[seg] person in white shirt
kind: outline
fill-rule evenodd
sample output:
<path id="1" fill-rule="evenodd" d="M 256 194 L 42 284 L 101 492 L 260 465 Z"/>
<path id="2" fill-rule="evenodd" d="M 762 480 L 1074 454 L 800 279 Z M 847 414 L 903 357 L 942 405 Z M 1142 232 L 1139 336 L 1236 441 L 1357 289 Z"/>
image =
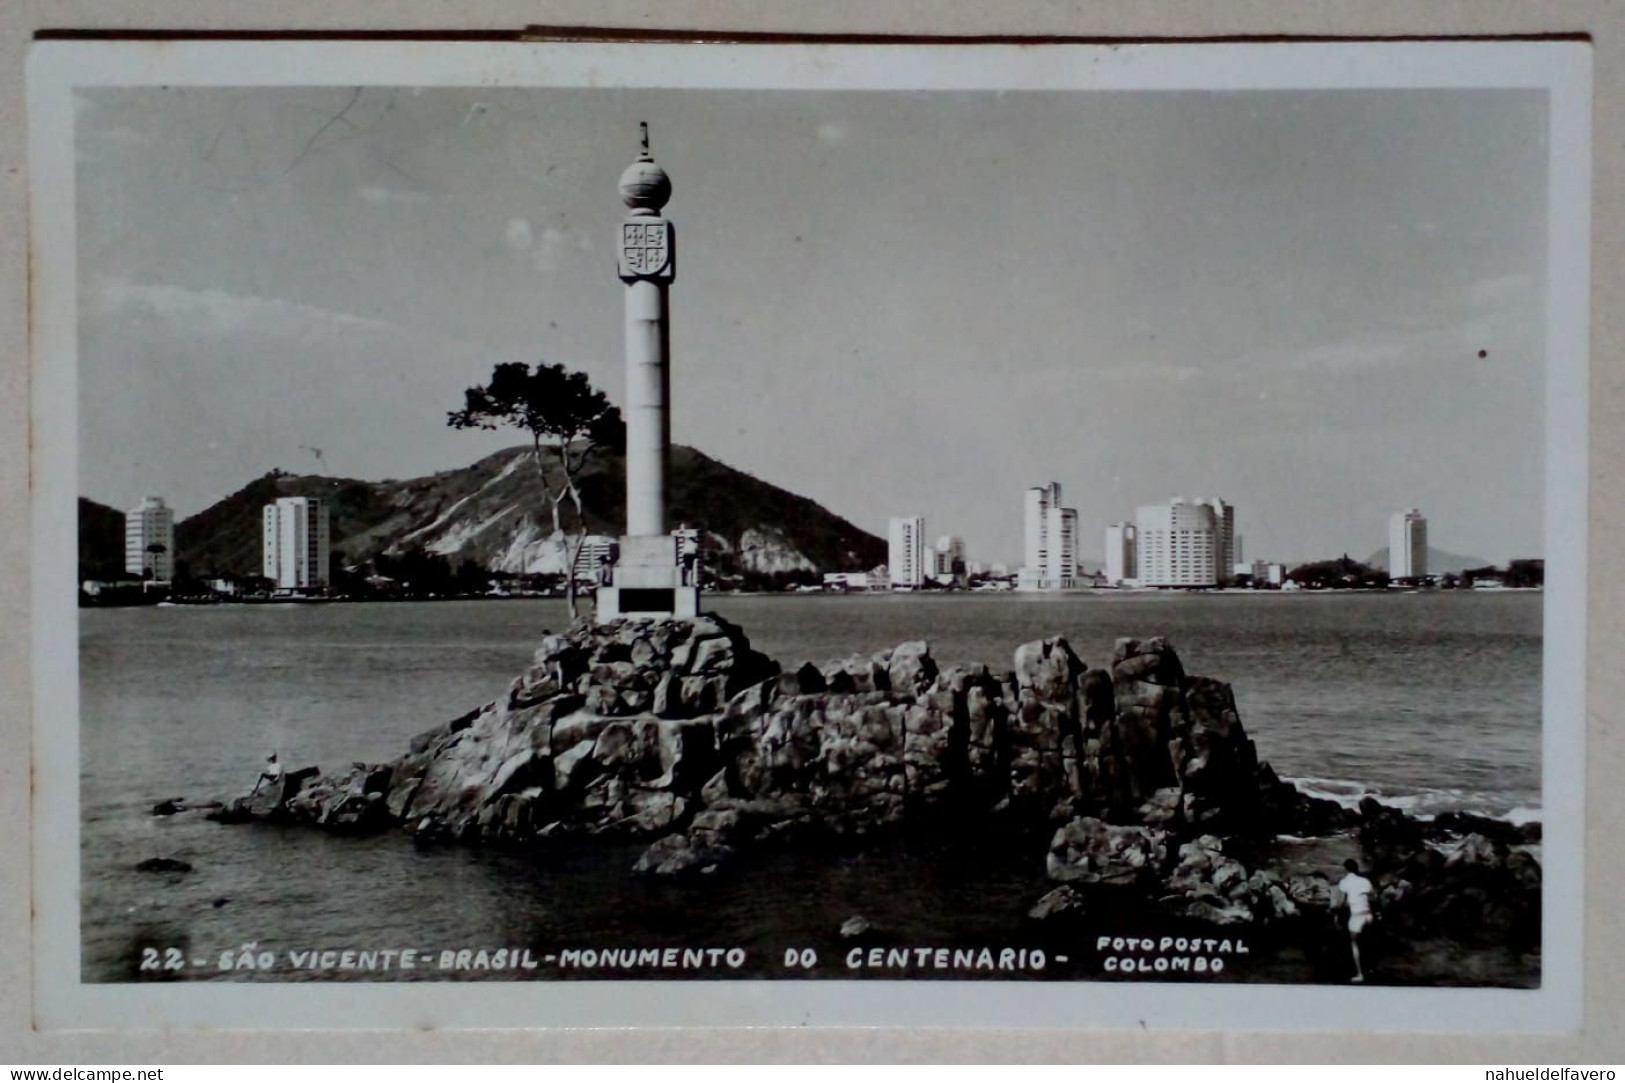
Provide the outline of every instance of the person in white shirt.
<path id="1" fill-rule="evenodd" d="M 1370 902 L 1375 889 L 1371 881 L 1360 874 L 1357 862 L 1350 858 L 1343 863 L 1347 873 L 1336 886 L 1347 909 L 1347 924 L 1355 972 L 1352 981 L 1360 984 L 1364 979 L 1359 948 L 1359 936 L 1374 918 Z"/>
<path id="2" fill-rule="evenodd" d="M 257 794 L 262 786 L 267 782 L 271 784 L 273 795 L 277 792 L 283 777 L 283 769 L 279 761 L 278 753 L 274 751 L 267 759 L 267 766 L 261 773 L 250 795 Z"/>

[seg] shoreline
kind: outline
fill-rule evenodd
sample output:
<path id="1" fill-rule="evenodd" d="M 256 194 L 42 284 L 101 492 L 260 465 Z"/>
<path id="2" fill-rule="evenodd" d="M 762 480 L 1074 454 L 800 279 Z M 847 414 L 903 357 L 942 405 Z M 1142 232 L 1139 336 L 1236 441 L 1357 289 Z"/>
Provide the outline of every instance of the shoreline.
<path id="1" fill-rule="evenodd" d="M 702 598 L 827 599 L 941 598 L 948 599 L 1007 597 L 1026 600 L 1131 597 L 1292 597 L 1400 596 L 1544 594 L 1544 587 L 1407 588 L 1354 588 L 1283 590 L 1257 590 L 1242 588 L 1104 588 L 1045 591 L 1000 590 L 830 591 L 794 591 L 772 592 L 718 591 L 703 593 Z M 464 602 L 566 602 L 564 595 L 479 594 L 384 597 L 316 596 L 281 598 L 169 598 L 123 602 L 102 603 L 80 599 L 78 609 L 212 608 L 216 607 L 299 606 Z"/>

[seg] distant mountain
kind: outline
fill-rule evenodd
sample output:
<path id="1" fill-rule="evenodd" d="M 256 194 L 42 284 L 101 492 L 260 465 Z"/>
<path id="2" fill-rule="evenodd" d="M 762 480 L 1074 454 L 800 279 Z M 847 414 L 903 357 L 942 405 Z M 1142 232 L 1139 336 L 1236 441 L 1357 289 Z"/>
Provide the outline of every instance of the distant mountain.
<path id="1" fill-rule="evenodd" d="M 82 497 L 78 501 L 78 577 L 80 581 L 88 579 L 113 579 L 124 576 L 125 536 L 125 513 L 114 508 Z"/>
<path id="2" fill-rule="evenodd" d="M 1431 575 L 1458 574 L 1467 568 L 1479 568 L 1487 566 L 1492 563 L 1480 557 L 1457 554 L 1434 548 L 1430 546 L 1427 550 L 1427 572 Z M 1388 561 L 1389 549 L 1385 546 L 1371 555 L 1365 563 L 1373 567 L 1385 571 L 1389 569 Z"/>
<path id="3" fill-rule="evenodd" d="M 382 553 L 399 553 L 414 547 L 459 561 L 472 558 L 491 570 L 514 572 L 559 572 L 564 564 L 547 508 L 541 503 L 531 448 L 517 447 L 495 453 L 465 468 L 407 480 L 368 481 L 275 473 L 266 475 L 176 526 L 177 557 L 195 574 L 259 574 L 262 508 L 279 496 L 321 496 L 330 501 L 332 549 L 346 565 L 356 565 Z M 703 530 L 708 563 L 721 571 L 862 570 L 886 561 L 886 543 L 811 501 L 729 467 L 692 448 L 672 448 L 667 517 L 673 528 L 684 523 Z M 624 531 L 624 460 L 608 455 L 590 463 L 579 482 L 589 532 L 616 536 Z M 549 462 L 549 477 L 558 491 L 558 471 Z"/>

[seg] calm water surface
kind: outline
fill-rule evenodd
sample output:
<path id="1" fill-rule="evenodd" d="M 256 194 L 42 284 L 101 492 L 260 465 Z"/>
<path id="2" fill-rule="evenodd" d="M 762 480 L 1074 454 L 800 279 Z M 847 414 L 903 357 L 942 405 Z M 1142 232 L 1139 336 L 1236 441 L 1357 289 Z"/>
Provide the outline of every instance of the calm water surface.
<path id="1" fill-rule="evenodd" d="M 712 878 L 667 884 L 627 876 L 638 848 L 585 848 L 547 853 L 416 847 L 402 834 L 353 841 L 295 829 L 222 827 L 191 816 L 152 818 L 149 808 L 164 797 L 210 798 L 246 791 L 271 748 L 291 766 L 394 759 L 412 735 L 503 693 L 511 677 L 528 664 L 542 632 L 568 623 L 558 601 L 89 610 L 81 612 L 81 773 L 84 978 L 94 981 L 132 980 L 142 945 L 171 944 L 210 960 L 249 939 L 276 950 L 527 945 L 746 946 L 755 961 L 774 959 L 789 942 L 841 948 L 835 929 L 856 912 L 905 943 L 1004 944 L 1042 889 L 1042 853 L 986 841 L 896 840 L 866 853 L 762 854 Z M 1346 800 L 1371 791 L 1423 813 L 1452 807 L 1523 816 L 1539 813 L 1541 598 L 1535 593 L 1419 595 L 1217 595 L 716 597 L 711 608 L 744 626 L 754 645 L 789 665 L 871 651 L 924 636 L 941 664 L 981 661 L 1005 669 L 1015 645 L 1042 635 L 1064 633 L 1087 663 L 1104 664 L 1118 635 L 1168 635 L 1190 671 L 1232 682 L 1247 731 L 1279 773 Z M 148 856 L 182 857 L 195 871 L 178 877 L 134 873 L 130 866 Z"/>

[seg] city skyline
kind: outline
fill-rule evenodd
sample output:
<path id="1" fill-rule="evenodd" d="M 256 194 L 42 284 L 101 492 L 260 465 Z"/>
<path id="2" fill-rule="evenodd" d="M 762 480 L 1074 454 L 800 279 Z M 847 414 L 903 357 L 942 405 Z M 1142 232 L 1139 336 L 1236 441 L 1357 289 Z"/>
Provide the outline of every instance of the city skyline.
<path id="1" fill-rule="evenodd" d="M 1101 529 L 1141 502 L 1179 492 L 1223 492 L 1245 511 L 1250 552 L 1288 561 L 1376 551 L 1395 508 L 1428 507 L 1436 545 L 1493 562 L 1543 554 L 1544 108 L 1540 94 L 1497 90 L 1078 94 L 361 90 L 149 90 L 80 94 L 82 428 L 126 461 L 82 457 L 81 493 L 120 507 L 136 492 L 165 491 L 182 519 L 272 468 L 376 480 L 456 468 L 514 439 L 445 431 L 443 413 L 498 360 L 549 360 L 580 368 L 620 402 L 612 187 L 644 119 L 676 184 L 684 266 L 673 333 L 673 438 L 820 503 L 878 536 L 899 505 L 952 529 L 979 560 L 1020 563 L 1019 490 L 1056 479 L 1078 508 L 1084 559 L 1096 559 Z M 119 226 L 133 218 L 161 224 L 133 235 Z"/>

